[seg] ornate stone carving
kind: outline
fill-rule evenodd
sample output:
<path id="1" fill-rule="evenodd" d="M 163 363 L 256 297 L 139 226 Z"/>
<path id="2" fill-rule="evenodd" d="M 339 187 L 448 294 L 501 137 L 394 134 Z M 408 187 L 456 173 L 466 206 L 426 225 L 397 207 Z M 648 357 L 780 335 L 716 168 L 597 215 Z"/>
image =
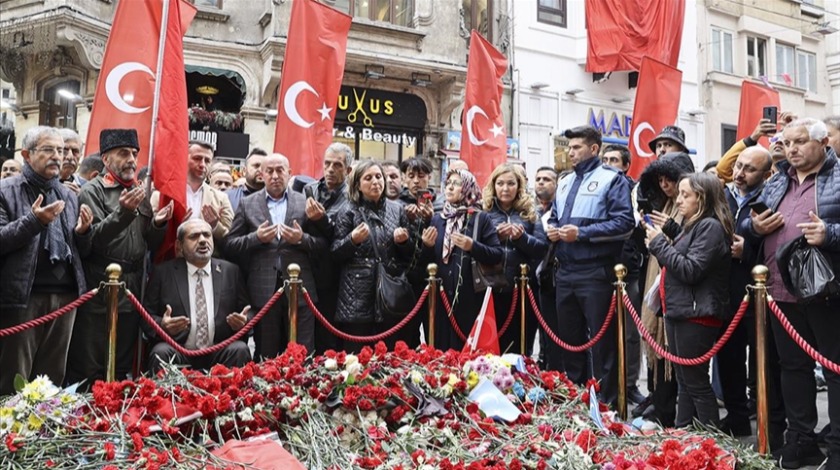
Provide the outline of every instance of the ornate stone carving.
<path id="1" fill-rule="evenodd" d="M 417 0 L 415 4 L 415 26 L 429 26 L 435 21 L 434 0 Z"/>
<path id="2" fill-rule="evenodd" d="M 99 69 L 101 68 L 105 50 L 106 40 L 97 36 L 80 31 L 74 31 L 72 34 L 73 38 L 81 44 L 85 55 L 87 59 L 94 68 Z"/>

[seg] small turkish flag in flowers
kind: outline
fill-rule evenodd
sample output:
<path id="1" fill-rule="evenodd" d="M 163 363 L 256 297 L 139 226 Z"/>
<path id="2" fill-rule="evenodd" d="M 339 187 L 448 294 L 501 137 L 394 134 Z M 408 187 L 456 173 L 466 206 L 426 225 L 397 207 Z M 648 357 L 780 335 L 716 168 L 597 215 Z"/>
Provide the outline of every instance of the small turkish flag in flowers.
<path id="1" fill-rule="evenodd" d="M 471 34 L 468 66 L 467 71 L 464 111 L 462 119 L 462 135 L 460 151 L 460 158 L 465 161 L 481 186 L 487 182 L 494 168 L 505 162 L 507 153 L 505 128 L 501 108 L 501 104 L 503 88 L 501 79 L 507 70 L 508 64 L 505 56 L 474 29 Z"/>
<path id="2" fill-rule="evenodd" d="M 468 337 L 462 352 L 471 352 L 476 350 L 480 350 L 499 355 L 500 353 L 499 339 L 497 330 L 494 304 L 492 294 L 492 288 L 488 288 L 485 292 L 484 300 L 479 314 Z"/>

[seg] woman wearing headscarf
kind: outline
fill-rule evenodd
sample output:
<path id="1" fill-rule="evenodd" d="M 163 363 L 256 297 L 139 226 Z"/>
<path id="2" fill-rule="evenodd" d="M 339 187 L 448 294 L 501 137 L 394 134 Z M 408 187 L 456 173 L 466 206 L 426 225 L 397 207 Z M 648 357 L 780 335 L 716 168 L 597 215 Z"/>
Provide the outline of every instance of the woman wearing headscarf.
<path id="1" fill-rule="evenodd" d="M 513 298 L 513 289 L 517 287 L 521 264 L 529 265 L 529 285 L 536 286 L 536 267 L 548 248 L 548 242 L 541 224 L 536 216 L 534 200 L 526 189 L 526 177 L 520 165 L 502 164 L 495 169 L 483 191 L 483 205 L 488 216 L 492 221 L 503 249 L 503 266 L 507 286 L 493 291 L 497 327 L 500 332 L 510 313 L 510 309 Z M 521 314 L 518 304 L 514 312 L 514 318 L 507 330 L 500 337 L 500 349 L 519 354 L 521 348 Z M 528 302 L 526 324 L 526 354 L 530 355 L 537 328 L 536 318 Z"/>
<path id="2" fill-rule="evenodd" d="M 408 219 L 401 205 L 385 197 L 385 179 L 383 170 L 379 164 L 371 160 L 365 160 L 358 163 L 349 177 L 347 187 L 350 205 L 337 217 L 334 240 L 331 250 L 335 260 L 342 263 L 336 314 L 336 321 L 344 332 L 356 335 L 372 335 L 383 331 L 396 323 L 397 319 L 386 317 L 384 312 L 378 311 L 376 307 L 377 265 L 382 262 L 388 263 L 386 268 L 390 274 L 397 274 L 411 258 L 414 247 L 407 229 Z M 359 351 L 364 344 L 345 342 L 347 351 Z"/>
<path id="3" fill-rule="evenodd" d="M 447 174 L 444 193 L 446 201 L 440 214 L 434 214 L 429 227 L 422 232 L 425 258 L 438 264 L 438 272 L 444 290 L 452 305 L 452 314 L 460 329 L 465 335 L 469 333 L 482 305 L 484 293 L 475 291 L 471 265 L 473 257 L 480 263 L 491 265 L 501 262 L 503 253 L 494 224 L 486 214 L 480 214 L 481 191 L 474 176 L 466 170 L 450 170 Z M 462 348 L 464 343 L 450 326 L 446 311 L 442 308 L 437 310 L 436 319 L 435 346 L 442 350 Z M 477 237 L 473 238 L 474 227 L 478 223 Z"/>

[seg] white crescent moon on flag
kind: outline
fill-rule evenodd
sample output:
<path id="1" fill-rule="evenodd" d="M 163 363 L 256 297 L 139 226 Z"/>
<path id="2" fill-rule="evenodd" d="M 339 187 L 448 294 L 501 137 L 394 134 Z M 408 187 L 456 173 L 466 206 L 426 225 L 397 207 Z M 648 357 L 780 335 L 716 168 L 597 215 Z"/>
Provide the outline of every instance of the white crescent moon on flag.
<path id="1" fill-rule="evenodd" d="M 651 132 L 655 132 L 652 126 L 647 122 L 643 122 L 636 126 L 633 132 L 633 144 L 635 148 L 637 155 L 644 158 L 648 158 L 654 155 L 653 153 L 642 150 L 640 146 L 639 140 L 641 132 L 646 129 L 650 130 Z"/>
<path id="2" fill-rule="evenodd" d="M 308 122 L 303 119 L 296 108 L 296 102 L 298 95 L 304 91 L 308 91 L 312 93 L 316 96 L 319 96 L 315 89 L 305 81 L 298 81 L 291 85 L 287 91 L 283 101 L 284 110 L 289 119 L 295 124 L 303 128 L 310 128 L 313 124 L 313 122 Z"/>
<path id="3" fill-rule="evenodd" d="M 487 141 L 485 140 L 478 140 L 475 136 L 473 132 L 473 121 L 476 114 L 482 115 L 486 118 L 488 117 L 483 109 L 477 105 L 473 105 L 466 113 L 466 125 L 468 136 L 470 143 L 477 146 L 482 145 Z"/>
<path id="4" fill-rule="evenodd" d="M 154 78 L 154 74 L 152 70 L 144 64 L 137 62 L 126 62 L 120 64 L 112 69 L 107 76 L 105 86 L 106 96 L 115 108 L 125 113 L 132 114 L 137 114 L 142 113 L 149 109 L 149 106 L 141 108 L 135 107 L 127 103 L 120 94 L 120 84 L 123 78 L 128 74 L 136 71 L 145 72 Z"/>

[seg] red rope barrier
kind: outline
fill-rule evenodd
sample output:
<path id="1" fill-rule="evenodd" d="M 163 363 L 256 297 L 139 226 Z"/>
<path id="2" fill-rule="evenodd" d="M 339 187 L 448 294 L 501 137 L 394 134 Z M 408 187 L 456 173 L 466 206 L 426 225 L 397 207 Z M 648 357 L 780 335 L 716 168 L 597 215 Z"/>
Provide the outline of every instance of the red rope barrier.
<path id="1" fill-rule="evenodd" d="M 454 331 L 458 337 L 462 342 L 466 342 L 467 339 L 466 336 L 460 328 L 453 314 L 452 310 L 452 306 L 447 296 L 443 287 L 441 286 L 439 291 L 442 302 L 445 312 Z"/>
<path id="2" fill-rule="evenodd" d="M 95 288 L 87 292 L 72 302 L 61 308 L 48 314 L 8 328 L 0 329 L 0 337 L 5 337 L 20 333 L 28 329 L 43 325 L 60 317 L 66 314 L 84 304 L 98 294 L 99 289 Z"/>
<path id="3" fill-rule="evenodd" d="M 519 289 L 517 285 L 513 291 L 513 296 L 511 305 L 506 321 L 498 332 L 498 336 L 500 337 L 506 332 L 513 320 L 519 295 Z"/>
<path id="4" fill-rule="evenodd" d="M 238 331 L 233 335 L 222 342 L 206 348 L 194 350 L 185 348 L 170 337 L 162 327 L 155 322 L 154 318 L 149 314 L 140 302 L 129 290 L 126 290 L 127 297 L 141 316 L 153 329 L 160 338 L 172 347 L 179 353 L 188 357 L 196 357 L 205 355 L 220 351 L 234 342 L 239 340 L 253 328 L 280 298 L 285 293 L 282 287 L 271 297 L 259 312 Z"/>
<path id="5" fill-rule="evenodd" d="M 320 321 L 327 330 L 341 339 L 357 343 L 377 342 L 391 336 L 407 324 L 420 310 L 428 295 L 428 286 L 423 291 L 417 303 L 411 312 L 398 323 L 394 326 L 384 332 L 370 336 L 357 336 L 346 333 L 338 329 L 330 323 L 316 307 L 306 289 L 303 290 L 304 299 L 316 318 Z"/>
<path id="6" fill-rule="evenodd" d="M 685 358 L 671 354 L 661 346 L 644 326 L 641 319 L 633 306 L 626 291 L 623 296 L 624 304 L 645 341 L 653 348 L 657 355 L 673 363 L 683 366 L 696 366 L 704 364 L 711 360 L 729 339 L 745 314 L 749 304 L 749 299 L 745 297 L 735 315 L 722 336 L 717 341 L 708 352 L 696 358 Z"/>
<path id="7" fill-rule="evenodd" d="M 773 299 L 768 296 L 767 305 L 774 314 L 794 342 L 814 360 L 820 363 L 822 366 L 836 374 L 840 374 L 840 365 L 831 361 L 813 348 L 796 330 L 781 310 Z"/>
<path id="8" fill-rule="evenodd" d="M 583 344 L 578 346 L 571 345 L 561 340 L 550 328 L 542 316 L 532 289 L 528 285 L 528 290 L 530 301 L 536 317 L 541 326 L 546 333 L 557 345 L 566 350 L 578 353 L 583 352 L 589 349 L 602 339 L 606 332 L 616 311 L 616 297 L 614 292 L 612 297 L 610 307 L 604 322 L 599 331 L 590 340 Z"/>

